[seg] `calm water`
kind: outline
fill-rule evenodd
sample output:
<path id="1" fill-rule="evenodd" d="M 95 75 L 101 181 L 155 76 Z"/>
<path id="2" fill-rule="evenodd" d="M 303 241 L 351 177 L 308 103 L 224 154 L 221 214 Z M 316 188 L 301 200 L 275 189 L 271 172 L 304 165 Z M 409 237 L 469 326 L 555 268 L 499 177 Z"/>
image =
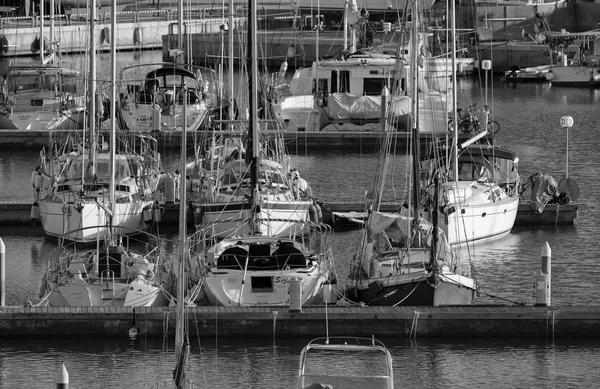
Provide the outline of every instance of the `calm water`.
<path id="1" fill-rule="evenodd" d="M 533 273 L 539 270 L 541 247 L 548 241 L 552 249 L 552 300 L 555 305 L 596 305 L 600 294 L 597 286 L 600 273 L 596 256 L 600 214 L 597 203 L 599 162 L 597 127 L 600 92 L 585 89 L 553 88 L 547 85 L 505 85 L 495 80 L 489 91 L 490 105 L 501 127 L 497 144 L 515 150 L 520 158 L 520 170 L 524 179 L 536 172 L 549 173 L 559 180 L 565 175 L 567 134 L 559 125 L 560 116 L 571 115 L 576 123 L 568 132 L 568 175 L 579 184 L 581 195 L 578 201 L 580 212 L 576 226 L 517 227 L 503 240 L 477 246 L 471 254 L 481 291 L 477 302 L 499 304 L 521 303 L 533 304 Z M 394 353 L 397 385 L 404 387 L 461 388 L 486 387 L 592 387 L 600 345 L 597 341 L 551 340 L 419 340 L 415 343 L 392 339 L 385 342 Z M 173 366 L 170 359 L 161 366 L 161 341 L 140 342 L 134 345 L 118 340 L 61 341 L 34 340 L 0 341 L 0 388 L 52 388 L 55 373 L 63 361 L 71 374 L 71 388 L 113 388 L 118 387 L 145 388 L 156 379 L 157 370 L 169 376 Z M 202 358 L 195 352 L 196 374 L 207 379 L 208 388 L 270 388 L 293 387 L 298 354 L 305 341 L 215 341 L 210 339 L 203 342 Z M 370 186 L 376 161 L 375 154 L 348 154 L 339 149 L 324 153 L 312 153 L 307 156 L 294 155 L 294 161 L 313 187 L 313 192 L 322 200 L 358 200 Z M 55 246 L 52 240 L 45 238 L 41 227 L 0 227 L 0 234 L 7 248 L 7 305 L 22 305 L 26 300 L 37 301 L 38 282 L 45 269 L 47 255 Z M 33 199 L 29 181 L 31 172 L 36 167 L 39 150 L 0 150 L 0 200 Z M 358 235 L 357 231 L 335 232 L 333 239 L 338 277 L 344 284 L 350 259 L 355 250 Z M 484 99 L 476 80 L 459 80 L 460 92 L 467 106 L 469 99 L 483 105 Z M 179 153 L 169 149 L 163 149 L 167 171 L 178 167 Z M 176 231 L 164 230 L 161 234 L 175 247 Z M 120 62 L 135 61 L 133 54 L 121 53 Z M 143 59 L 158 58 L 155 52 L 146 52 Z M 99 61 L 108 62 L 108 55 Z"/>

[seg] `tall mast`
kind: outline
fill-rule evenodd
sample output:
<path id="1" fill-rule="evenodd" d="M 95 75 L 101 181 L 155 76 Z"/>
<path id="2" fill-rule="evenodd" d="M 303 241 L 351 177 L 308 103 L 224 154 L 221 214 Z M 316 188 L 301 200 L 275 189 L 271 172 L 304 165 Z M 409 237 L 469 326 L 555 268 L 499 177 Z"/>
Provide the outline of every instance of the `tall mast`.
<path id="1" fill-rule="evenodd" d="M 420 144 L 418 122 L 418 76 L 419 68 L 417 59 L 419 50 L 418 45 L 419 41 L 418 32 L 418 0 L 414 0 L 412 13 L 411 54 L 412 59 L 411 64 L 411 68 L 412 81 L 411 79 L 412 93 L 411 125 L 412 131 L 412 166 L 413 170 L 412 179 L 412 196 L 413 218 L 418 219 L 419 215 L 419 207 L 420 185 L 419 181 L 420 175 Z"/>
<path id="2" fill-rule="evenodd" d="M 259 153 L 258 126 L 257 105 L 258 99 L 257 85 L 258 77 L 257 51 L 256 42 L 257 36 L 256 27 L 257 13 L 255 0 L 249 0 L 248 9 L 248 54 L 249 82 L 249 112 L 250 118 L 248 131 L 249 145 L 248 149 L 252 150 L 250 162 L 251 180 L 251 204 L 253 211 L 258 202 L 258 157 Z M 253 224 L 252 231 L 257 230 Z"/>
<path id="3" fill-rule="evenodd" d="M 112 0 L 111 5 L 111 91 L 111 97 L 110 128 L 109 147 L 110 165 L 109 185 L 110 221 L 110 231 L 109 236 L 113 240 L 112 231 L 113 217 L 114 213 L 115 191 L 115 174 L 116 124 L 116 103 L 117 99 L 116 82 L 116 18 L 117 0 Z M 95 105 L 95 94 L 91 96 L 92 100 L 92 105 Z M 90 48 L 95 51 L 95 47 Z M 95 69 L 94 71 L 94 78 L 95 76 Z M 94 123 L 95 121 L 95 114 L 94 116 Z"/>
<path id="4" fill-rule="evenodd" d="M 185 314 L 184 305 L 186 278 L 187 250 L 187 242 L 186 197 L 186 161 L 187 139 L 187 85 L 184 84 L 181 92 L 183 95 L 183 114 L 182 137 L 181 141 L 179 187 L 180 194 L 179 215 L 180 261 L 178 270 L 177 301 L 177 311 L 175 349 L 177 351 L 181 350 L 185 340 Z"/>
<path id="5" fill-rule="evenodd" d="M 95 31 L 96 23 L 96 18 L 97 0 L 91 0 L 90 5 L 90 30 L 89 75 L 88 106 L 88 118 L 87 122 L 88 126 L 88 151 L 89 157 L 88 162 L 89 166 L 86 170 L 91 178 L 95 173 L 95 164 L 93 164 L 95 152 L 96 152 L 96 94 L 97 90 L 96 77 L 96 59 L 95 55 L 96 39 Z M 114 30 L 110 32 L 114 35 Z M 111 43 L 111 50 L 112 48 L 112 41 Z M 110 36 L 115 37 L 115 35 Z"/>
<path id="6" fill-rule="evenodd" d="M 451 31 L 450 35 L 452 42 L 451 48 L 452 54 L 452 112 L 454 116 L 453 125 L 454 126 L 453 130 L 454 136 L 452 137 L 453 141 L 452 150 L 453 148 L 453 159 L 452 164 L 454 168 L 454 177 L 455 181 L 458 181 L 458 126 L 457 103 L 457 92 L 456 69 L 456 35 L 455 14 L 456 10 L 455 1 L 450 1 L 451 5 L 450 10 L 451 10 L 450 15 Z"/>
<path id="7" fill-rule="evenodd" d="M 234 26 L 234 0 L 229 0 L 229 31 L 227 31 L 228 35 L 228 44 L 229 66 L 228 72 L 229 80 L 229 114 L 228 116 L 231 121 L 234 117 L 234 108 L 233 104 L 234 96 L 234 36 L 233 32 Z"/>
<path id="8" fill-rule="evenodd" d="M 40 32 L 39 43 L 40 47 L 39 49 L 40 55 L 40 63 L 44 65 L 44 0 L 40 0 L 39 4 Z"/>

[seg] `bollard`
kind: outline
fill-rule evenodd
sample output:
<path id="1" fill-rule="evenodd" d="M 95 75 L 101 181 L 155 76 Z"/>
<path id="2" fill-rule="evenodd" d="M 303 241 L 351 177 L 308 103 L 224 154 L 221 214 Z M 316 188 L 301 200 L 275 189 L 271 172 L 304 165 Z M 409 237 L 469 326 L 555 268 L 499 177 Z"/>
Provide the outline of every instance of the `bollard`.
<path id="1" fill-rule="evenodd" d="M 5 245 L 1 237 L 0 239 L 0 307 L 6 306 L 5 305 L 5 277 L 6 279 L 5 270 Z"/>
<path id="2" fill-rule="evenodd" d="M 534 289 L 535 287 L 536 306 L 551 306 L 551 249 L 547 241 L 542 249 L 541 260 L 541 270 L 540 274 L 535 276 L 535 282 Z"/>
<path id="3" fill-rule="evenodd" d="M 288 290 L 290 297 L 290 303 L 289 312 L 302 312 L 302 278 L 293 278 L 288 281 Z"/>
<path id="4" fill-rule="evenodd" d="M 59 389 L 68 389 L 69 381 L 69 375 L 63 363 L 62 366 L 56 377 L 56 388 Z"/>

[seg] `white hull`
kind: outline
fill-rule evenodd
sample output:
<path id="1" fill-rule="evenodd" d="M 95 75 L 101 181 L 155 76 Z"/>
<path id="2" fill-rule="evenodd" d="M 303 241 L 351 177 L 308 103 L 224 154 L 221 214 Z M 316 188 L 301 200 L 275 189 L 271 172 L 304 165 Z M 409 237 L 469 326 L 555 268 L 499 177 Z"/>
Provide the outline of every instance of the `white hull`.
<path id="1" fill-rule="evenodd" d="M 201 248 L 197 262 L 192 259 L 192 263 L 204 263 L 206 266 L 201 284 L 206 298 L 210 305 L 229 306 L 293 306 L 297 304 L 308 305 L 320 304 L 324 302 L 323 287 L 328 282 L 333 259 L 323 232 L 327 233 L 327 229 L 322 230 L 316 229 L 312 234 L 308 234 L 302 243 L 292 238 L 265 237 L 253 235 L 227 238 L 217 243 L 206 251 Z M 192 273 L 198 273 L 192 269 Z"/>
<path id="2" fill-rule="evenodd" d="M 455 211 L 447 216 L 448 223 L 445 226 L 448 240 L 451 245 L 464 245 L 499 239 L 503 238 L 509 234 L 514 224 L 517 214 L 519 201 L 517 197 L 505 197 L 494 202 L 477 203 L 475 199 L 467 199 L 461 203 L 449 204 L 449 207 L 454 207 Z M 481 194 L 487 198 L 490 194 L 485 192 Z"/>
<path id="3" fill-rule="evenodd" d="M 74 242 L 91 242 L 98 239 L 103 240 L 109 235 L 108 218 L 105 211 L 96 202 L 86 202 L 82 204 L 81 212 L 76 209 L 77 203 L 63 203 L 42 200 L 38 202 L 42 226 L 47 235 L 61 237 Z M 144 209 L 151 209 L 153 201 L 148 200 L 129 203 L 118 203 L 114 205 L 113 232 L 117 235 L 132 235 L 148 229 L 149 223 L 144 222 Z"/>
<path id="4" fill-rule="evenodd" d="M 51 291 L 47 297 L 48 305 L 60 307 L 87 307 L 110 306 L 131 306 L 142 307 L 165 306 L 169 304 L 169 300 L 163 289 L 153 283 L 142 278 L 138 278 L 130 282 L 116 282 L 107 287 L 105 283 L 101 284 L 97 283 L 89 284 L 81 278 L 77 278 L 69 283 L 61 285 L 49 284 Z"/>
<path id="5" fill-rule="evenodd" d="M 244 274 L 244 270 L 230 270 L 224 271 L 220 270 L 214 273 L 209 272 L 204 280 L 204 290 L 210 305 L 227 306 L 253 306 L 257 305 L 268 306 L 290 306 L 289 280 L 294 279 L 302 279 L 301 294 L 302 305 L 309 305 L 322 304 L 322 289 L 327 280 L 325 276 L 319 274 L 317 265 L 311 269 L 301 271 L 249 271 Z"/>
<path id="6" fill-rule="evenodd" d="M 600 86 L 600 67 L 568 65 L 570 66 L 556 66 L 552 68 L 550 72 L 546 75 L 546 79 L 550 81 L 554 85 L 589 87 Z"/>
<path id="7" fill-rule="evenodd" d="M 129 131 L 143 132 L 162 131 L 182 131 L 184 122 L 182 113 L 183 111 L 183 105 L 172 105 L 169 114 L 163 114 L 160 110 L 156 110 L 155 106 L 150 104 L 129 104 L 127 109 L 122 108 L 121 113 L 122 119 Z M 191 104 L 186 107 L 187 117 L 187 131 L 197 131 L 205 120 L 207 114 L 207 110 L 203 102 L 202 104 Z"/>
<path id="8" fill-rule="evenodd" d="M 303 230 L 302 223 L 310 219 L 310 209 L 313 201 L 280 201 L 268 200 L 263 203 L 257 216 L 260 221 L 260 235 L 267 236 L 293 236 L 299 234 Z M 234 204 L 230 203 L 216 204 L 210 204 L 210 210 L 203 211 L 200 222 L 203 226 L 207 226 L 213 231 L 211 235 L 220 239 L 230 236 L 246 236 L 252 234 L 250 220 L 252 213 L 250 209 L 243 209 L 243 203 Z"/>

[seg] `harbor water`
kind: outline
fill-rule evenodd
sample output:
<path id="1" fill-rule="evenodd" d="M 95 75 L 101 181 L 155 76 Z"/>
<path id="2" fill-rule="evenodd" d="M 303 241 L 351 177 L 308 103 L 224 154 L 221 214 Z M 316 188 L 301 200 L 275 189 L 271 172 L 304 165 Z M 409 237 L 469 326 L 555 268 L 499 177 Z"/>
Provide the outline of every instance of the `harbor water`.
<path id="1" fill-rule="evenodd" d="M 534 304 L 534 274 L 540 270 L 542 245 L 548 242 L 552 250 L 552 304 L 558 308 L 562 305 L 597 305 L 600 294 L 598 287 L 597 240 L 600 235 L 600 209 L 597 202 L 600 185 L 596 179 L 600 160 L 597 126 L 600 90 L 552 87 L 548 84 L 505 85 L 498 79 L 490 80 L 487 94 L 475 78 L 459 79 L 459 108 L 476 101 L 481 109 L 486 99 L 501 128 L 495 143 L 518 153 L 523 180 L 537 172 L 550 174 L 559 182 L 567 174 L 580 186 L 579 215 L 574 226 L 539 226 L 517 227 L 504 239 L 461 251 L 462 257 L 472 261 L 475 277 L 480 286 L 478 304 Z M 567 339 L 419 339 L 383 339 L 394 355 L 396 387 L 464 388 L 483 387 L 591 387 L 600 347 L 599 341 Z M 147 388 L 154 382 L 158 373 L 169 378 L 174 366 L 172 359 L 164 360 L 162 341 L 142 339 L 132 345 L 126 340 L 41 340 L 33 334 L 29 340 L 0 340 L 0 388 L 48 388 L 54 386 L 54 376 L 63 362 L 71 376 L 71 388 Z M 193 359 L 195 380 L 211 388 L 269 388 L 294 387 L 299 351 L 307 341 L 280 339 L 258 340 L 202 339 L 202 352 L 196 348 Z M 316 197 L 324 201 L 360 200 L 371 186 L 378 157 L 373 153 L 348 153 L 341 149 L 322 152 L 290 150 L 295 165 L 310 183 Z M 48 254 L 56 247 L 55 240 L 45 237 L 40 225 L 0 227 L 0 235 L 6 246 L 6 305 L 23 305 L 27 300 L 36 303 L 39 281 L 46 268 Z M 39 149 L 12 150 L 3 148 L 0 152 L 0 201 L 34 199 L 29 177 L 37 164 Z M 334 232 L 332 239 L 338 277 L 342 284 L 347 283 L 348 265 L 358 245 L 359 231 Z M 144 52 L 140 54 L 120 53 L 120 63 L 147 62 L 160 57 L 160 52 Z M 162 147 L 166 171 L 174 171 L 179 164 L 180 150 Z M 170 251 L 177 249 L 177 232 L 175 227 L 159 231 Z M 574 124 L 567 132 L 560 124 L 561 116 L 573 116 Z M 100 58 L 101 67 L 108 68 L 109 55 Z"/>

